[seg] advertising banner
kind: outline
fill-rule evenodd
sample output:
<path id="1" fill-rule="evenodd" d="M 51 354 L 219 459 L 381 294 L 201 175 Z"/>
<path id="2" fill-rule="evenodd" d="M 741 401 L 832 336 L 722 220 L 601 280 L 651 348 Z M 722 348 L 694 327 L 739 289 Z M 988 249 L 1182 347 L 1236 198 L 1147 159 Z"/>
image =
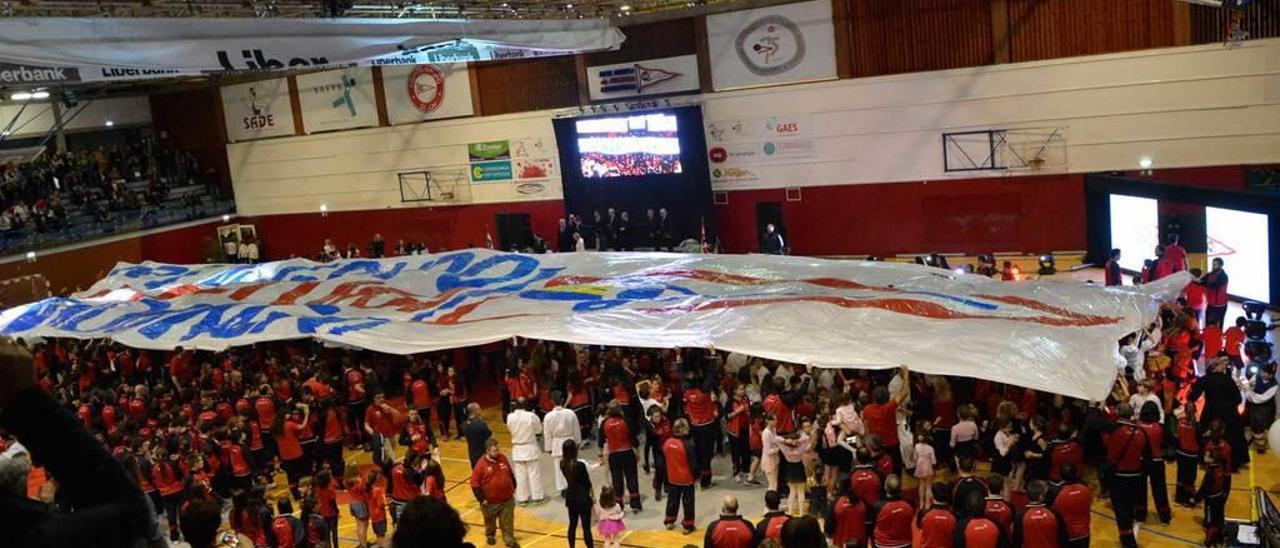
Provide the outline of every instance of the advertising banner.
<path id="1" fill-rule="evenodd" d="M 1105 399 L 1123 361 L 1116 341 L 1153 321 L 1161 301 L 1175 298 L 1191 279 L 1185 272 L 1139 287 L 1109 287 L 1062 281 L 1005 282 L 918 265 L 758 255 L 693 255 L 662 253 L 613 253 L 511 254 L 472 249 L 432 255 L 322 263 L 301 259 L 252 265 L 121 263 L 87 291 L 0 311 L 0 333 L 13 337 L 107 338 L 137 348 L 218 350 L 266 341 L 308 338 L 384 352 L 406 354 L 485 344 L 517 336 L 582 344 L 670 348 L 706 347 L 817 367 L 895 368 L 902 364 L 917 372 L 972 377 L 1091 400 Z"/>
<path id="2" fill-rule="evenodd" d="M 492 161 L 471 163 L 471 181 L 478 183 L 497 181 L 510 181 L 513 177 L 513 169 L 512 162 L 508 160 Z"/>
<path id="3" fill-rule="evenodd" d="M 808 114 L 793 115 L 778 115 L 752 119 L 720 120 L 706 122 L 708 157 L 713 182 L 738 182 L 759 180 L 753 166 L 787 163 L 814 157 L 816 147 L 811 135 L 812 120 Z"/>
<path id="4" fill-rule="evenodd" d="M 510 143 L 506 140 L 492 141 L 473 143 L 468 144 L 468 150 L 469 160 L 472 162 L 495 160 L 508 160 L 511 158 L 510 151 Z"/>
<path id="5" fill-rule="evenodd" d="M 149 78 L 253 70 L 272 70 L 431 64 L 527 58 L 617 49 L 626 37 L 604 19 L 561 20 L 435 19 L 305 19 L 283 18 L 257 19 L 213 18 L 67 18 L 0 18 L 0 34 L 6 41 L 0 52 L 0 65 L 21 67 L 16 73 L 0 68 L 0 76 L 27 81 L 54 81 L 58 82 Z"/>
<path id="6" fill-rule="evenodd" d="M 295 135 L 293 114 L 288 91 L 287 79 L 279 78 L 229 86 L 223 86 L 220 90 L 228 139 L 233 142 L 269 137 Z"/>
<path id="7" fill-rule="evenodd" d="M 376 126 L 378 122 L 376 102 L 371 68 L 352 67 L 345 69 L 298 75 L 296 79 L 304 130 L 307 134 L 325 131 Z"/>

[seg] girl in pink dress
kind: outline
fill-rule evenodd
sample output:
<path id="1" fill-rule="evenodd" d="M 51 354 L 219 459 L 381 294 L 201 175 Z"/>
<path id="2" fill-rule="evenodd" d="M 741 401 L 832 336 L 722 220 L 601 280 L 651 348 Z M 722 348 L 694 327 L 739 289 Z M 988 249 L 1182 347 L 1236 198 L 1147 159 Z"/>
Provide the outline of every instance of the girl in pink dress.
<path id="1" fill-rule="evenodd" d="M 601 490 L 596 509 L 597 526 L 599 534 L 603 540 L 605 548 L 620 548 L 622 534 L 626 529 L 624 521 L 625 513 L 622 506 L 615 496 L 610 486 L 603 486 Z"/>
<path id="2" fill-rule="evenodd" d="M 936 462 L 935 450 L 929 443 L 929 433 L 931 429 L 927 423 L 916 431 L 915 437 L 914 452 L 916 461 L 914 475 L 918 482 L 919 508 L 928 508 L 931 504 L 931 488 Z"/>

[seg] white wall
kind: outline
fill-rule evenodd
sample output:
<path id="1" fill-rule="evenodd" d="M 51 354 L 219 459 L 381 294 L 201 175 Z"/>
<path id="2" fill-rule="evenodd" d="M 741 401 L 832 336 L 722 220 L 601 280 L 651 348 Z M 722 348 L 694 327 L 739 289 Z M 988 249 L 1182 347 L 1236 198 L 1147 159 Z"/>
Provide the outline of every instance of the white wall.
<path id="1" fill-rule="evenodd" d="M 1067 137 L 1067 172 L 1087 172 L 1135 168 L 1140 157 L 1151 157 L 1156 168 L 1280 162 L 1280 39 L 1252 41 L 1230 52 L 1218 45 L 1168 49 L 710 94 L 703 97 L 705 121 L 807 115 L 815 148 L 813 156 L 752 167 L 758 180 L 717 183 L 719 190 L 945 179 L 941 133 L 973 129 L 1062 127 Z M 505 116 L 474 118 L 228 145 L 239 212 L 251 215 L 315 211 L 323 201 L 331 210 L 399 207 L 400 198 L 396 173 L 412 169 L 455 168 L 465 161 L 465 142 L 551 136 L 550 111 Z M 514 192 L 513 185 L 472 185 L 475 203 L 560 198 L 559 179 L 552 179 L 543 195 L 527 196 Z"/>
<path id="2" fill-rule="evenodd" d="M 1149 155 L 1157 168 L 1280 162 L 1280 40 L 1261 40 L 1230 52 L 1219 45 L 1157 50 L 864 79 L 717 94 L 705 97 L 704 120 L 716 120 L 809 114 L 816 150 L 812 158 L 752 168 L 759 180 L 718 184 L 723 189 L 930 180 L 952 177 L 944 173 L 941 133 L 974 129 L 1062 127 L 1067 137 L 1067 170 L 1074 173 L 1136 168 L 1139 158 Z"/>
<path id="3" fill-rule="evenodd" d="M 495 140 L 542 137 L 548 143 L 554 142 L 550 113 L 544 111 L 502 116 L 462 119 L 306 136 L 245 142 L 227 145 L 238 212 L 245 215 L 315 212 L 324 203 L 330 211 L 378 209 L 405 206 L 418 208 L 422 204 L 402 204 L 398 173 L 427 169 L 439 173 L 467 173 L 467 143 Z M 477 183 L 470 186 L 472 204 L 562 198 L 560 178 L 556 176 L 544 183 L 546 190 L 537 194 L 520 194 L 515 183 Z"/>
<path id="4" fill-rule="evenodd" d="M 81 96 L 79 105 L 74 108 L 62 107 L 62 114 L 66 131 L 97 130 L 104 129 L 106 121 L 112 121 L 115 126 L 142 125 L 151 123 L 151 115 L 149 98 L 145 96 L 99 99 L 91 101 L 86 97 Z M 12 125 L 10 138 L 40 137 L 50 131 L 55 126 L 51 105 L 46 102 L 30 102 L 24 110 L 21 103 L 11 103 L 0 106 L 0 130 L 9 127 L 15 116 L 20 116 Z M 71 119 L 71 114 L 80 111 L 75 117 Z"/>

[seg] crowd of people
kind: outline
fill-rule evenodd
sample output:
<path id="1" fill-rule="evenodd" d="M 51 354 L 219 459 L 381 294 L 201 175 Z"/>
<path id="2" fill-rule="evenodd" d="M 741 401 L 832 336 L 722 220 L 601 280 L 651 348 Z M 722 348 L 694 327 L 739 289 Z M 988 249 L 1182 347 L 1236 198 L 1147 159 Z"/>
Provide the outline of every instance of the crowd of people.
<path id="1" fill-rule="evenodd" d="M 1152 328 L 1120 342 L 1128 364 L 1107 401 L 1087 402 L 983 380 L 879 371 L 814 369 L 706 349 L 644 350 L 523 341 L 406 357 L 330 348 L 299 340 L 214 352 L 136 350 L 103 341 L 51 340 L 33 345 L 36 385 L 73 413 L 83 427 L 129 471 L 167 526 L 168 538 L 202 542 L 216 510 L 229 505 L 228 529 L 254 546 L 332 546 L 337 544 L 338 491 L 347 492 L 361 545 L 386 539 L 406 515 L 449 513 L 438 444 L 465 437 L 473 470 L 469 482 L 484 517 L 486 538 L 515 547 L 514 506 L 542 504 L 558 494 L 545 489 L 537 463 L 545 451 L 556 457 L 555 484 L 568 515 L 570 547 L 581 531 L 587 546 L 593 545 L 591 523 L 606 546 L 617 546 L 627 515 L 657 501 L 666 527 L 696 531 L 695 497 L 713 487 L 712 461 L 727 457 L 734 482 L 761 487 L 768 512 L 758 524 L 744 520 L 731 496 L 703 535 L 706 547 L 813 546 L 816 538 L 840 546 L 910 546 L 917 528 L 927 546 L 1088 546 L 1093 496 L 1110 496 L 1124 546 L 1134 546 L 1133 522 L 1148 519 L 1148 484 L 1157 519 L 1167 524 L 1172 511 L 1164 480 L 1165 459 L 1177 462 L 1175 504 L 1205 507 L 1206 545 L 1220 544 L 1231 473 L 1248 461 L 1248 435 L 1257 439 L 1275 417 L 1275 366 L 1244 367 L 1256 358 L 1241 354 L 1243 335 L 1230 330 L 1217 340 L 1196 325 L 1195 312 L 1182 303 L 1166 308 Z M 478 383 L 497 383 L 512 444 L 501 448 L 470 395 Z M 594 443 L 609 479 L 604 486 L 592 486 L 583 451 Z M 370 451 L 375 467 L 365 474 L 345 462 L 344 450 Z M 1242 399 L 1249 403 L 1246 416 L 1235 411 Z M 64 505 L 56 488 L 48 500 Z"/>
<path id="2" fill-rule="evenodd" d="M 599 152 L 580 152 L 580 166 L 584 178 L 638 177 L 681 173 L 682 167 L 679 153 L 665 154 L 634 152 L 619 154 L 611 154 Z"/>
<path id="3" fill-rule="evenodd" d="M 556 250 L 560 252 L 587 251 L 631 251 L 641 248 L 671 251 L 678 242 L 678 236 L 674 233 L 673 222 L 665 207 L 647 208 L 643 217 L 634 221 L 629 212 L 624 210 L 619 213 L 615 207 L 609 206 L 604 213 L 595 209 L 586 222 L 581 215 L 573 214 L 566 219 L 560 219 L 557 234 Z"/>
<path id="4" fill-rule="evenodd" d="M 715 487 L 712 462 L 727 460 L 733 483 L 759 487 L 768 512 L 754 524 L 739 514 L 737 499 L 728 496 L 702 537 L 705 547 L 912 546 L 918 533 L 924 546 L 1088 546 L 1094 497 L 1109 497 L 1123 546 L 1135 546 L 1134 524 L 1153 517 L 1168 524 L 1174 511 L 1166 487 L 1166 460 L 1176 467 L 1173 504 L 1202 508 L 1206 545 L 1221 545 L 1232 474 L 1248 462 L 1251 448 L 1261 452 L 1276 412 L 1275 365 L 1252 317 L 1222 331 L 1195 296 L 1222 271 L 1217 259 L 1212 272 L 1200 277 L 1147 328 L 1117 342 L 1124 364 L 1106 401 L 1089 402 L 985 380 L 891 371 L 817 369 L 706 349 L 635 349 L 524 340 L 404 357 L 289 340 L 213 352 L 139 350 L 106 341 L 47 340 L 31 346 L 36 384 L 126 469 L 158 516 L 146 528 L 155 543 L 183 538 L 201 548 L 221 533 L 256 547 L 336 546 L 339 515 L 355 519 L 357 542 L 419 547 L 418 534 L 449 547 L 467 532 L 447 494 L 439 446 L 450 439 L 465 439 L 472 472 L 467 480 L 483 516 L 486 541 L 517 547 L 514 508 L 559 499 L 566 509 L 568 544 L 619 546 L 629 512 L 658 511 L 666 528 L 693 533 L 707 516 L 696 516 L 695 499 Z M 499 444 L 473 395 L 481 385 L 497 386 L 510 445 Z M 77 507 L 73 490 L 60 489 L 65 470 L 52 465 L 42 497 L 56 507 Z M 12 427 L 0 443 L 0 474 L 10 486 L 10 460 L 23 451 Z M 586 459 L 594 446 L 608 480 L 593 486 Z M 547 452 L 555 459 L 553 489 L 545 487 L 539 462 Z M 343 458 L 352 452 L 367 452 L 375 466 L 366 473 Z M 380 233 L 366 246 L 370 257 L 388 251 Z M 321 257 L 346 257 L 327 239 Z M 401 240 L 390 253 L 420 252 Z M 345 492 L 351 503 L 339 509 L 338 492 Z"/>
<path id="5" fill-rule="evenodd" d="M 43 153 L 30 162 L 0 164 L 0 234 L 28 231 L 45 232 L 59 229 L 67 225 L 70 207 L 78 207 L 100 222 L 108 221 L 115 213 L 142 209 L 154 212 L 168 198 L 170 189 L 199 181 L 208 182 L 196 158 L 188 152 L 172 146 L 163 146 L 151 140 L 142 139 L 127 145 L 101 146 L 85 150 Z M 195 210 L 201 206 L 202 193 L 191 192 L 184 195 L 184 208 Z M 149 181 L 148 187 L 139 195 L 125 185 L 132 181 Z"/>

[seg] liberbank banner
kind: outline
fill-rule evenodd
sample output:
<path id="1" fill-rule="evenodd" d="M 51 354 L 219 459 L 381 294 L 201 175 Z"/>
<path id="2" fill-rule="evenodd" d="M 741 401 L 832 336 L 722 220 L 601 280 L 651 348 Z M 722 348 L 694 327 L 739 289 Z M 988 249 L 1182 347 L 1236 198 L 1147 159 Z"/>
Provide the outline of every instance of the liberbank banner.
<path id="1" fill-rule="evenodd" d="M 0 83 L 69 83 L 85 81 L 138 79 L 250 70 L 273 70 L 336 67 L 355 65 L 372 66 L 429 64 L 511 59 L 617 49 L 625 37 L 605 20 L 505 20 L 291 19 L 0 18 Z"/>
<path id="2" fill-rule="evenodd" d="M 17 337 L 109 338 L 130 346 L 155 349 L 190 348 L 217 350 L 264 341 L 309 338 L 385 352 L 403 354 L 477 345 L 518 336 L 575 343 L 665 348 L 709 346 L 754 356 L 822 367 L 888 368 L 903 364 L 918 372 L 974 377 L 1097 401 L 1107 395 L 1122 362 L 1117 340 L 1153 321 L 1160 301 L 1175 298 L 1191 278 L 1185 272 L 1143 286 L 1107 288 L 1075 282 L 1031 281 L 1014 283 L 916 265 L 751 255 L 691 255 L 664 253 L 573 253 L 533 255 L 466 250 L 442 254 L 320 263 L 299 259 L 254 265 L 119 264 L 89 290 L 68 298 L 55 298 L 0 311 L 0 333 Z"/>

